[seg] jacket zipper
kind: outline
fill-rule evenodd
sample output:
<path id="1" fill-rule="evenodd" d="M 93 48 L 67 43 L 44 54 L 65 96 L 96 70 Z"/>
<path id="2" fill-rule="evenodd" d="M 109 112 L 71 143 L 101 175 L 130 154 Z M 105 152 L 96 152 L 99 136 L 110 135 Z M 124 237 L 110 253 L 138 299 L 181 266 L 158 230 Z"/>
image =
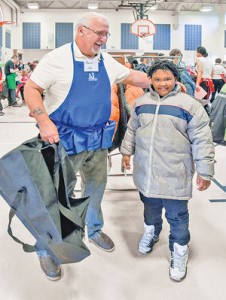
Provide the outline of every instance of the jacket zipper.
<path id="1" fill-rule="evenodd" d="M 153 154 L 154 138 L 156 130 L 158 115 L 161 103 L 160 98 L 158 95 L 158 102 L 155 113 L 152 129 L 151 134 L 150 150 L 149 161 L 149 165 L 148 163 L 149 169 L 148 176 L 147 187 L 146 191 L 150 191 L 151 181 L 151 180 L 153 177 L 153 170 L 152 166 Z"/>

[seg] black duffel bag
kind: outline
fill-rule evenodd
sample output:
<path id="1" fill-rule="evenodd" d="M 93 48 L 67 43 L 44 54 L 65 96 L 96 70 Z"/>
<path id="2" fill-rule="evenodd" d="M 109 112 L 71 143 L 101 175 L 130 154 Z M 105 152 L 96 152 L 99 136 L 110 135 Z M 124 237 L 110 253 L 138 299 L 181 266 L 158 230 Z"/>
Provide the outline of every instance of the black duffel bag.
<path id="1" fill-rule="evenodd" d="M 34 237 L 39 245 L 49 253 L 57 264 L 61 264 L 78 262 L 87 257 L 91 253 L 83 242 L 85 223 L 85 218 L 89 199 L 85 198 L 79 199 L 71 197 L 76 181 L 76 177 L 70 160 L 61 144 L 48 144 L 37 138 L 24 142 L 24 143 L 0 159 L 0 194 L 11 207 L 8 231 L 14 240 L 22 244 L 24 251 L 29 252 L 37 251 L 36 247 L 23 243 L 13 235 L 11 228 L 11 221 L 14 213 L 31 233 Z"/>

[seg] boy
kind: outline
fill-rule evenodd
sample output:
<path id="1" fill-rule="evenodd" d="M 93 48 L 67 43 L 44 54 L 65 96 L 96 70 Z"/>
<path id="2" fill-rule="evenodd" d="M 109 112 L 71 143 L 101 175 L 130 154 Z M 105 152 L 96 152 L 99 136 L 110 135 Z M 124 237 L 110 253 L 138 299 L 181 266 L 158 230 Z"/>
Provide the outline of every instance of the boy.
<path id="1" fill-rule="evenodd" d="M 194 161 L 197 169 L 197 189 L 201 191 L 208 189 L 214 172 L 214 150 L 211 133 L 209 126 L 209 119 L 204 109 L 199 102 L 188 95 L 181 93 L 180 88 L 176 83 L 178 76 L 178 70 L 172 62 L 165 60 L 156 63 L 149 69 L 148 74 L 152 82 L 150 91 L 136 100 L 124 139 L 120 150 L 123 156 L 123 164 L 126 169 L 130 169 L 130 157 L 134 154 L 134 167 L 133 176 L 134 182 L 139 191 L 141 200 L 144 204 L 144 233 L 139 243 L 139 251 L 145 254 L 151 252 L 154 244 L 158 241 L 162 226 L 162 209 L 164 208 L 166 212 L 165 216 L 170 226 L 169 247 L 171 253 L 170 272 L 170 279 L 180 281 L 186 277 L 190 235 L 188 227 L 189 222 L 188 207 L 188 201 L 192 196 L 192 180 L 194 172 Z"/>

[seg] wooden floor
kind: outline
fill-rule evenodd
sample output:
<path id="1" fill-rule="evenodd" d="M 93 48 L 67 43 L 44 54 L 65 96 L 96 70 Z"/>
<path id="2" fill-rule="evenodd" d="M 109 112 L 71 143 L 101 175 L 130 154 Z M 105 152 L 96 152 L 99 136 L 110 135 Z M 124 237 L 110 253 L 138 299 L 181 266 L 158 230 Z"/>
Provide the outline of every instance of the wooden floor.
<path id="1" fill-rule="evenodd" d="M 174 283 L 169 278 L 169 258 L 168 239 L 169 229 L 165 220 L 159 241 L 150 255 L 145 256 L 138 252 L 137 246 L 143 230 L 143 208 L 133 184 L 131 176 L 109 176 L 103 203 L 103 210 L 105 218 L 104 230 L 114 240 L 116 247 L 114 252 L 108 253 L 102 251 L 86 241 L 87 245 L 91 251 L 91 255 L 82 262 L 63 266 L 64 276 L 60 281 L 52 282 L 45 278 L 40 268 L 36 254 L 25 254 L 20 246 L 7 235 L 8 216 L 9 208 L 5 201 L 0 197 L 0 218 L 1 222 L 0 231 L 0 299 L 9 300 L 147 300 L 226 300 L 226 147 L 216 145 L 216 170 L 215 181 L 206 192 L 198 192 L 194 185 L 194 193 L 189 205 L 190 209 L 190 229 L 191 233 L 190 252 L 187 277 L 182 283 Z M 7 107 L 4 111 L 6 116 L 0 117 L 0 157 L 27 139 L 35 136 L 38 132 L 33 119 L 28 116 L 28 111 L 26 105 L 19 108 Z M 16 217 L 13 223 L 13 230 L 16 235 L 28 242 L 34 242 L 33 238 Z M 120 155 L 112 156 L 113 166 L 110 174 L 120 174 Z"/>

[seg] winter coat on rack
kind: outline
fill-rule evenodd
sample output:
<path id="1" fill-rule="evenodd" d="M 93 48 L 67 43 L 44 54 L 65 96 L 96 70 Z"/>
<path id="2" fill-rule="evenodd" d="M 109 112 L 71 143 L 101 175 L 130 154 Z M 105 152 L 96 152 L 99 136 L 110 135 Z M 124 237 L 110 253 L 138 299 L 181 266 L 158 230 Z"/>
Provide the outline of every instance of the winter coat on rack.
<path id="1" fill-rule="evenodd" d="M 224 139 L 226 132 L 226 84 L 224 84 L 224 85 L 220 92 L 212 103 L 210 115 L 210 123 L 213 139 L 213 141 L 217 143 L 221 143 Z"/>

